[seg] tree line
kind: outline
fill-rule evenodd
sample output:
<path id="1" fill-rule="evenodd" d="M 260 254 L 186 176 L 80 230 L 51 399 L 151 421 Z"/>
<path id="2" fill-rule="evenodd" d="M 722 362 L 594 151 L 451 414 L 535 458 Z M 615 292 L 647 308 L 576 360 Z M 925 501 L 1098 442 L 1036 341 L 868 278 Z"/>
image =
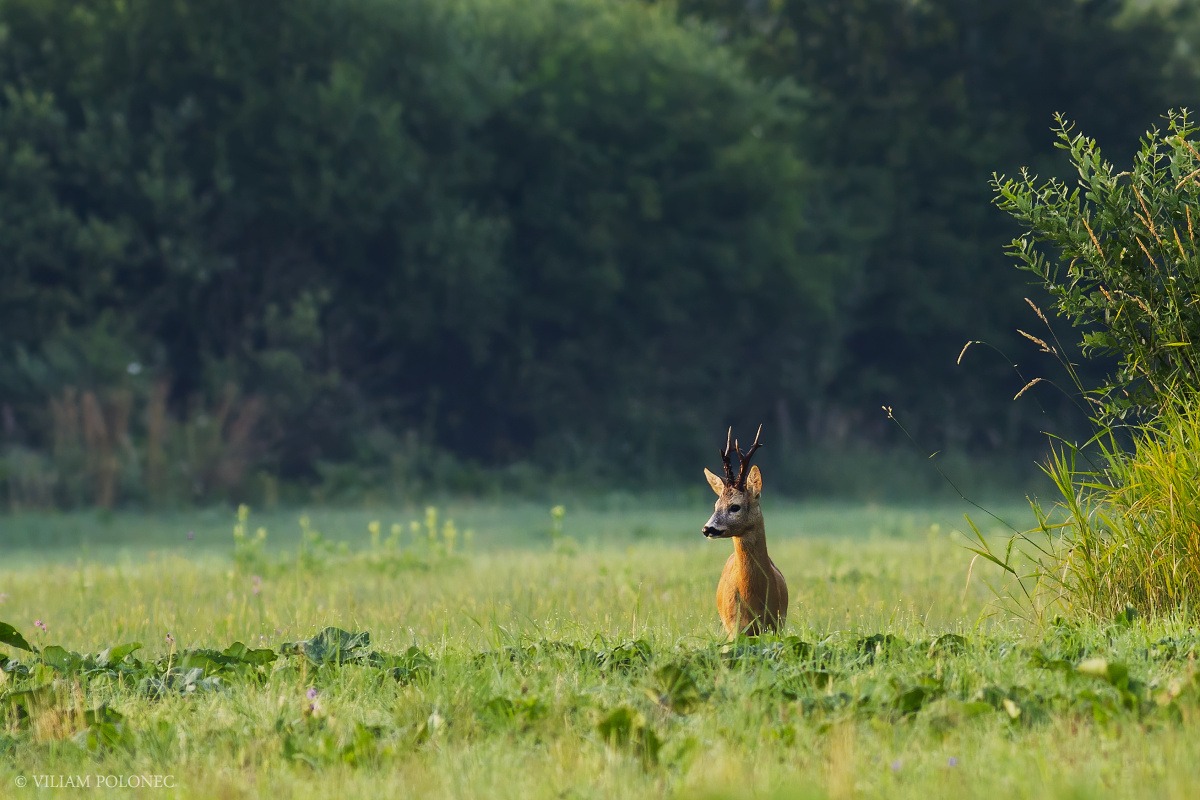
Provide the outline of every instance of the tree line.
<path id="1" fill-rule="evenodd" d="M 1032 290 L 1003 253 L 1013 225 L 990 205 L 990 173 L 1050 165 L 1052 112 L 1061 111 L 1122 153 L 1172 105 L 1187 105 L 1200 61 L 1182 46 L 1198 17 L 1186 3 L 1146 9 L 1108 0 L 760 2 L 612 2 L 597 0 L 0 0 L 0 477 L 14 506 L 208 501 L 305 488 L 335 496 L 365 485 L 405 492 L 434 484 L 452 489 L 558 474 L 609 485 L 693 475 L 730 423 L 768 422 L 767 462 L 797 481 L 814 474 L 814 454 L 889 447 L 895 433 L 878 407 L 891 404 L 924 443 L 986 453 L 1031 446 L 1070 406 L 1053 396 L 1017 405 L 1010 358 L 954 360 L 968 338 L 1018 353 Z"/>

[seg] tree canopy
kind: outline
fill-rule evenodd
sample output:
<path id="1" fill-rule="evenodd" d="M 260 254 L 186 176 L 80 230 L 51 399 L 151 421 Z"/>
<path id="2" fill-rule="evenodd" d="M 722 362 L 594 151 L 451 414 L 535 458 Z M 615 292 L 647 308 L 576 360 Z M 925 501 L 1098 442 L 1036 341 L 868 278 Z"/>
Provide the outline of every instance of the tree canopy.
<path id="1" fill-rule="evenodd" d="M 580 0 L 0 0 L 0 477 L 14 502 L 183 501 L 266 491 L 267 475 L 309 486 L 361 480 L 396 487 L 419 485 L 450 462 L 500 469 L 566 470 L 608 481 L 695 471 L 728 421 L 771 420 L 782 460 L 806 448 L 884 442 L 881 402 L 899 405 L 932 441 L 993 450 L 1025 444 L 1042 424 L 1013 409 L 1007 364 L 955 372 L 953 358 L 967 338 L 1009 343 L 1028 289 L 1003 256 L 1011 225 L 989 205 L 989 174 L 1045 160 L 1052 111 L 1063 111 L 1120 150 L 1180 96 L 1198 65 L 1173 47 L 1193 11 L 1134 11 L 1117 2 L 1062 0 L 997 4 L 956 0 L 732 3 Z"/>

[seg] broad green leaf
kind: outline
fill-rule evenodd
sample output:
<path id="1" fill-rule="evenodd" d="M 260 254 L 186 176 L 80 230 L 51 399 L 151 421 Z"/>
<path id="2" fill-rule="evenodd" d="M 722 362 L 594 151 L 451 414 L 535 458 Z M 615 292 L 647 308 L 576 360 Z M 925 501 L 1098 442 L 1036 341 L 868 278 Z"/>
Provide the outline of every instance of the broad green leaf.
<path id="1" fill-rule="evenodd" d="M 61 672 L 72 672 L 80 670 L 83 665 L 83 659 L 79 654 L 69 651 L 57 645 L 49 645 L 41 651 L 41 658 L 43 663 Z"/>
<path id="2" fill-rule="evenodd" d="M 6 644 L 15 648 L 32 652 L 35 650 L 20 633 L 11 625 L 0 621 L 0 643 Z"/>

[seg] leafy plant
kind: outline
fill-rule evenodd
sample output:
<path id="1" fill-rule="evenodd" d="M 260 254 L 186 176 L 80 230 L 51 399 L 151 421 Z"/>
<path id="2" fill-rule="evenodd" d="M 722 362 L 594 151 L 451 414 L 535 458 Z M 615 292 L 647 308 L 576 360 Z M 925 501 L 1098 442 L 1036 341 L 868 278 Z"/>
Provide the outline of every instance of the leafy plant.
<path id="1" fill-rule="evenodd" d="M 1200 338 L 1200 307 L 1193 301 L 1200 278 L 1200 153 L 1193 141 L 1198 131 L 1188 111 L 1170 111 L 1165 133 L 1153 128 L 1146 134 L 1129 170 L 1119 171 L 1103 158 L 1096 140 L 1079 133 L 1061 116 L 1057 117 L 1057 146 L 1066 151 L 1079 179 L 1076 186 L 1055 178 L 1041 183 L 1025 169 L 1017 179 L 993 178 L 997 205 L 1028 229 L 1008 247 L 1020 267 L 1038 276 L 1054 298 L 1059 314 L 1081 330 L 1084 355 L 1115 357 L 1118 366 L 1109 380 L 1088 392 L 1104 420 L 1124 418 L 1131 412 L 1157 413 L 1172 401 L 1178 387 L 1200 387 L 1200 362 L 1192 347 Z M 1069 359 L 1061 360 L 1076 378 Z M 1047 352 L 1053 349 L 1048 343 L 1038 342 Z"/>
<path id="2" fill-rule="evenodd" d="M 382 524 L 376 520 L 368 523 L 369 547 L 363 557 L 371 567 L 391 574 L 410 569 L 429 569 L 436 565 L 457 563 L 463 552 L 470 548 L 474 540 L 474 531 L 469 528 L 461 532 L 452 518 L 441 519 L 441 513 L 436 506 L 427 506 L 422 521 L 412 520 L 408 523 L 409 541 L 407 547 L 403 541 L 404 526 L 394 522 L 386 539 L 382 535 Z"/>
<path id="3" fill-rule="evenodd" d="M 574 538 L 566 535 L 565 528 L 566 507 L 560 504 L 553 506 L 550 510 L 551 521 L 549 530 L 551 547 L 554 552 L 566 555 L 574 555 L 578 550 L 578 545 Z"/>
<path id="4" fill-rule="evenodd" d="M 685 763 L 699 743 L 686 730 L 726 719 L 729 708 L 737 708 L 738 730 L 753 702 L 770 716 L 804 717 L 821 731 L 855 718 L 889 723 L 902 719 L 940 734 L 964 725 L 1036 729 L 1055 717 L 1107 726 L 1128 723 L 1178 726 L 1200 707 L 1200 680 L 1179 656 L 1197 648 L 1194 634 L 1164 640 L 1127 658 L 1118 655 L 1105 630 L 1061 621 L 1048 627 L 1042 640 L 1028 646 L 949 634 L 910 643 L 903 637 L 882 632 L 863 637 L 831 637 L 814 646 L 792 636 L 739 647 L 732 659 L 724 645 L 677 647 L 661 662 L 662 651 L 642 639 L 601 648 L 543 639 L 499 652 L 444 654 L 435 659 L 414 646 L 397 655 L 373 650 L 371 634 L 327 627 L 307 639 L 255 650 L 237 641 L 225 649 L 186 649 L 144 662 L 135 658 L 139 643 L 119 644 L 85 656 L 55 645 L 28 651 L 14 626 L 0 623 L 5 645 L 29 654 L 25 670 L 0 660 L 0 725 L 18 744 L 36 736 L 67 739 L 96 759 L 111 751 L 129 755 L 179 738 L 168 721 L 148 722 L 118 703 L 192 702 L 206 695 L 205 703 L 270 681 L 295 692 L 299 704 L 282 704 L 273 728 L 282 758 L 312 766 L 374 766 L 436 740 L 446 747 L 456 740 L 446 718 L 458 712 L 419 698 L 487 688 L 502 663 L 522 672 L 521 688 L 502 693 L 481 692 L 470 710 L 488 734 L 541 737 L 556 725 L 575 726 L 575 716 L 612 753 L 630 756 L 647 771 L 668 772 Z M 327 709 L 324 686 L 373 672 L 411 685 L 421 709 L 416 719 L 343 718 Z M 566 699 L 527 689 L 538 672 L 558 687 L 579 683 L 579 694 Z M 794 741 L 795 730 L 783 723 L 768 734 Z M 597 704 L 585 697 L 615 691 L 621 698 Z M 887 654 L 886 660 L 865 658 L 864 650 Z M 648 662 L 651 668 L 636 676 L 631 667 Z M 1005 665 L 1006 680 L 996 681 L 995 669 Z M 762 736 L 754 727 L 736 735 Z M 1132 633 L 1128 624 L 1115 630 L 1122 636 Z"/>
<path id="5" fill-rule="evenodd" d="M 238 570 L 245 574 L 263 574 L 267 569 L 268 564 L 265 552 L 265 546 L 268 534 L 265 527 L 258 527 L 252 536 L 248 534 L 249 507 L 242 503 L 237 510 L 237 518 L 233 529 L 234 551 L 234 563 Z"/>
<path id="6" fill-rule="evenodd" d="M 645 767 L 656 766 L 663 746 L 663 740 L 641 713 L 626 706 L 619 706 L 608 713 L 597 723 L 597 730 L 607 745 L 615 749 L 628 750 L 637 756 Z"/>
<path id="7" fill-rule="evenodd" d="M 313 526 L 310 517 L 306 514 L 302 514 L 299 519 L 299 525 L 301 529 L 301 536 L 296 562 L 299 569 L 310 572 L 316 572 L 324 570 L 333 556 L 337 554 L 344 554 L 348 552 L 348 546 L 343 542 L 340 546 L 326 539 L 319 530 Z"/>
<path id="8" fill-rule="evenodd" d="M 1001 553 L 972 523 L 975 552 L 1013 576 L 1008 596 L 1035 616 L 1062 607 L 1109 621 L 1124 613 L 1163 615 L 1200 605 L 1200 517 L 1193 512 L 1200 500 L 1200 364 L 1193 351 L 1200 332 L 1200 307 L 1194 302 L 1200 283 L 1200 152 L 1192 140 L 1198 132 L 1187 110 L 1169 113 L 1165 134 L 1153 128 L 1143 139 L 1130 170 L 1119 172 L 1102 158 L 1097 144 L 1058 117 L 1058 147 L 1066 151 L 1080 179 L 1075 188 L 1056 178 L 1040 184 L 1025 170 L 1017 180 L 995 177 L 996 203 L 1029 229 L 1009 247 L 1020 267 L 1037 275 L 1055 299 L 1057 312 L 1081 330 L 1084 355 L 1115 357 L 1116 371 L 1097 388 L 1088 388 L 1042 314 L 1052 342 L 1024 334 L 1061 363 L 1077 390 L 1091 402 L 1096 434 L 1082 445 L 1056 438 L 1046 470 L 1061 499 L 1051 507 L 1032 501 L 1039 526 L 1012 536 Z"/>
<path id="9" fill-rule="evenodd" d="M 1045 468 L 1062 500 L 1047 509 L 1035 500 L 1032 504 L 1039 526 L 1013 537 L 1003 554 L 995 551 L 976 530 L 977 551 L 1015 576 L 1020 593 L 1011 596 L 1038 615 L 1062 605 L 1101 620 L 1128 620 L 1132 615 L 1165 616 L 1198 605 L 1200 597 L 1200 397 L 1168 403 L 1156 419 L 1133 428 L 1131 453 L 1111 431 L 1095 440 L 1093 450 L 1086 459 L 1077 446 L 1060 442 Z"/>

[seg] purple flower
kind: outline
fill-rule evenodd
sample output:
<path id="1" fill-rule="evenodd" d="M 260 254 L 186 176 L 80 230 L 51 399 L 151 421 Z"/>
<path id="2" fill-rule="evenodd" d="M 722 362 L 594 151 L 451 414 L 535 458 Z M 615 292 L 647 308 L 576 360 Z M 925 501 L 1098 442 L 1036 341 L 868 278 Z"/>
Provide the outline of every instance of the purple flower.
<path id="1" fill-rule="evenodd" d="M 175 643 L 175 639 L 171 633 L 167 631 L 165 639 L 168 644 L 173 646 Z"/>
<path id="2" fill-rule="evenodd" d="M 902 767 L 902 763 L 900 759 L 895 759 L 891 764 L 891 769 L 893 773 L 898 773 Z"/>
<path id="3" fill-rule="evenodd" d="M 948 760 L 948 767 L 954 767 L 958 766 L 958 760 L 956 756 L 951 756 Z"/>
<path id="4" fill-rule="evenodd" d="M 314 687 L 310 687 L 306 693 L 306 697 L 309 701 L 305 709 L 305 715 L 316 715 L 320 714 L 322 710 L 318 697 L 318 690 Z"/>
<path id="5" fill-rule="evenodd" d="M 261 593 L 262 587 L 262 580 L 261 576 L 255 575 L 251 577 L 252 585 L 252 593 L 257 596 Z"/>
<path id="6" fill-rule="evenodd" d="M 33 622 L 35 626 L 44 632 L 48 632 L 48 627 L 41 619 L 37 619 Z"/>
<path id="7" fill-rule="evenodd" d="M 191 541 L 195 539 L 195 535 L 194 531 L 190 530 L 189 530 L 186 535 L 187 541 Z"/>

